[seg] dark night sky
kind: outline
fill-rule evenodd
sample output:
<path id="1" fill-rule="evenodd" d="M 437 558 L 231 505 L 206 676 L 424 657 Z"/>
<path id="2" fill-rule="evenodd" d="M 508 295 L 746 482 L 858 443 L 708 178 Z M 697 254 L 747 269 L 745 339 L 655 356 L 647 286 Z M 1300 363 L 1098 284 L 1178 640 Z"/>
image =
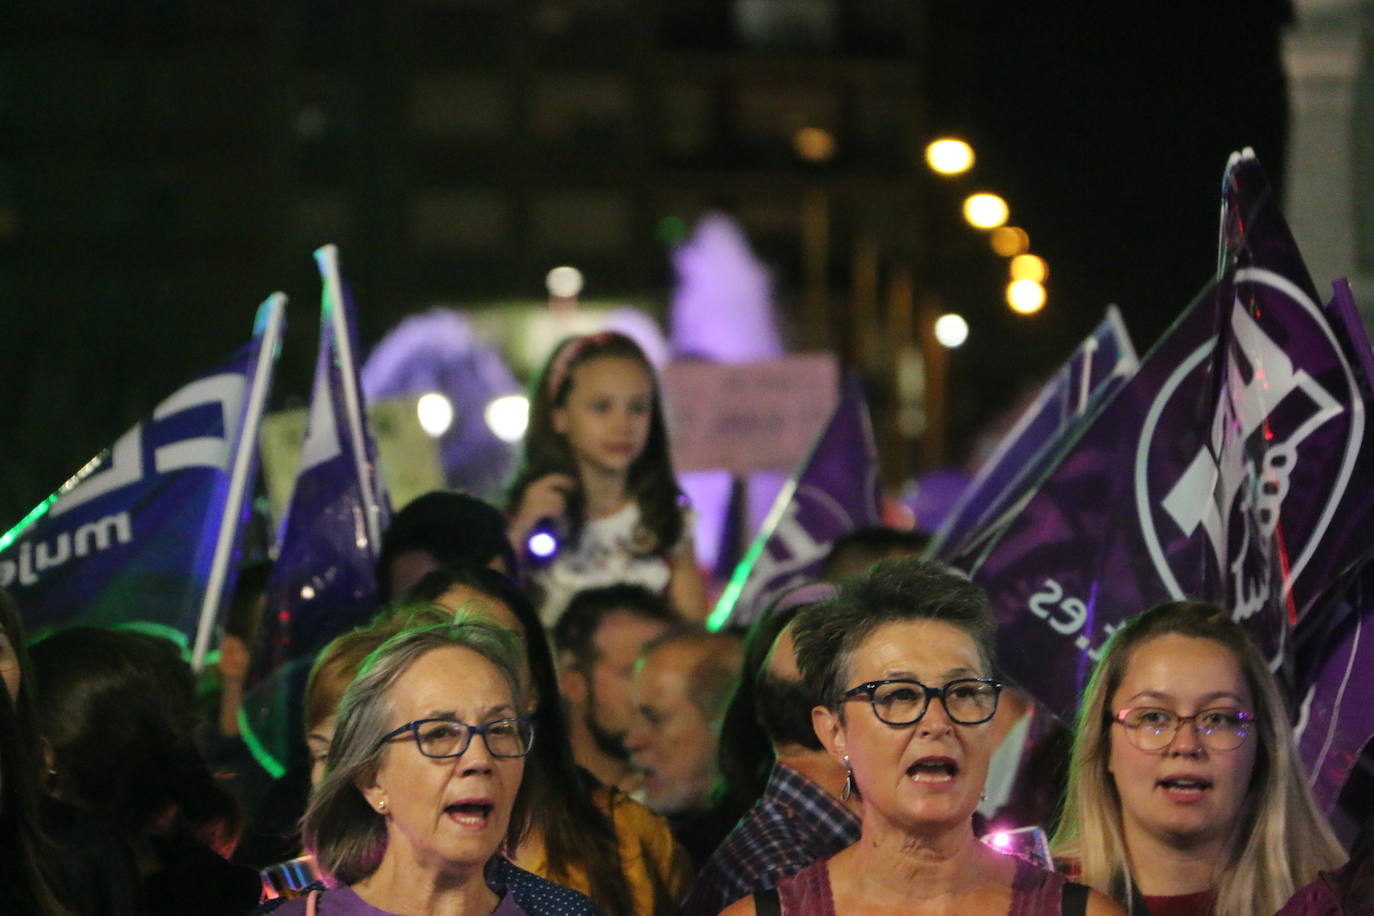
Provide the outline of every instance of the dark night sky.
<path id="1" fill-rule="evenodd" d="M 1143 4 L 1009 4 L 963 0 L 931 5 L 930 106 L 935 129 L 966 135 L 980 154 L 974 182 L 1006 195 L 1015 221 L 1029 231 L 1033 250 L 1048 260 L 1050 306 L 1034 320 L 1013 317 L 1002 303 L 994 270 L 986 287 L 949 290 L 949 304 L 966 313 L 975 332 L 953 363 L 954 415 L 964 427 L 976 426 L 1062 359 L 1113 301 L 1119 304 L 1142 353 L 1205 281 L 1214 264 L 1219 182 L 1228 152 L 1252 144 L 1276 182 L 1282 177 L 1287 105 L 1278 48 L 1289 4 L 1268 2 L 1187 4 L 1185 13 L 1165 14 Z M 208 316 L 195 306 L 114 316 L 101 313 L 98 302 L 70 303 L 29 298 L 26 289 L 7 305 L 10 333 L 0 350 L 7 364 L 6 408 L 0 409 L 0 441 L 15 477 L 0 489 L 0 516 L 8 523 L 183 381 L 241 339 L 226 329 L 247 324 L 246 316 Z M 37 257 L 57 271 L 92 272 L 81 251 L 37 250 L 22 241 L 6 249 L 6 258 Z M 31 420 L 52 404 L 80 402 L 82 390 L 101 405 L 74 423 L 37 430 Z M 313 289 L 293 291 L 302 353 L 313 348 Z M 120 344 L 100 332 L 101 320 L 135 326 L 141 346 L 122 356 L 103 352 Z M 90 286 L 119 287 L 120 277 L 90 277 Z M 985 257 L 965 239 L 959 258 Z M 117 378 L 95 373 L 95 365 L 119 365 Z M 30 346 L 34 334 L 42 338 L 46 349 Z M 309 264 L 303 257 L 298 278 L 307 276 Z M 103 180 L 120 181 L 115 168 Z"/>
<path id="2" fill-rule="evenodd" d="M 995 301 L 981 300 L 969 310 L 985 317 L 992 332 L 970 338 L 954 367 L 954 379 L 983 403 L 1004 402 L 1034 378 L 1027 368 L 1052 369 L 1099 318 L 1106 303 L 1118 303 L 1138 349 L 1143 355 L 1214 270 L 1221 172 L 1230 151 L 1252 145 L 1277 185 L 1283 177 L 1287 106 L 1279 49 L 1281 30 L 1291 14 L 1286 3 L 1190 3 L 1187 13 L 1167 16 L 1149 4 L 1022 4 L 1014 6 L 979 1 L 939 5 L 938 29 L 947 37 L 934 98 L 936 121 L 965 134 L 980 152 L 979 176 L 1009 199 L 1015 222 L 1028 230 L 1032 248 L 1049 262 L 1049 306 L 1035 319 L 1019 319 Z M 1013 347 L 1020 359 L 1004 358 Z"/>

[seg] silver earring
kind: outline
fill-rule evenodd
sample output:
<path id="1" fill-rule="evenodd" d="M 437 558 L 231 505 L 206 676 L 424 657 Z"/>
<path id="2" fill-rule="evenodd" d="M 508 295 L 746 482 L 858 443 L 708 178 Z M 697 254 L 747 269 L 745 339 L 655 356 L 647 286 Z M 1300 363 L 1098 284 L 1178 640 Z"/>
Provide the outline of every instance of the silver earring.
<path id="1" fill-rule="evenodd" d="M 386 808 L 386 800 L 382 800 L 378 802 L 378 808 L 379 812 L 384 812 Z"/>
<path id="2" fill-rule="evenodd" d="M 852 769 L 850 765 L 850 759 L 848 755 L 844 755 L 842 758 L 847 771 L 846 777 L 840 796 L 841 801 L 848 801 L 851 797 L 854 791 L 855 786 Z"/>
<path id="3" fill-rule="evenodd" d="M 987 798 L 986 790 L 981 790 L 979 796 L 980 802 L 986 802 L 988 797 Z"/>

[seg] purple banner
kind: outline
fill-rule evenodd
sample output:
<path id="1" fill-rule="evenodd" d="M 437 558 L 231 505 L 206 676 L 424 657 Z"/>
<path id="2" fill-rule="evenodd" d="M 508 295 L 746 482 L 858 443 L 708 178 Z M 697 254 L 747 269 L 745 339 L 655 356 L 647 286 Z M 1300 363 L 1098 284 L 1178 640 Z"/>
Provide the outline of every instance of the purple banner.
<path id="1" fill-rule="evenodd" d="M 316 652 L 335 636 L 370 619 L 378 607 L 375 561 L 380 550 L 380 534 L 389 520 L 389 505 L 377 465 L 375 445 L 368 431 L 357 367 L 357 334 L 351 299 L 344 288 L 334 246 L 325 246 L 314 252 L 323 282 L 320 341 L 309 416 L 301 460 L 286 513 L 279 530 L 277 556 L 267 588 L 267 602 L 250 663 L 247 692 L 238 718 L 242 737 L 262 767 L 275 778 L 283 775 L 301 741 L 301 712 L 304 685 Z"/>
<path id="2" fill-rule="evenodd" d="M 232 587 L 237 565 L 236 540 L 248 506 L 243 497 L 255 474 L 256 430 L 270 384 L 285 298 L 277 294 L 260 308 L 254 341 L 215 368 L 182 386 L 0 539 L 0 586 L 12 591 L 33 637 L 67 625 L 133 626 L 158 632 L 188 648 L 207 639 L 222 598 Z"/>
<path id="3" fill-rule="evenodd" d="M 1334 813 L 1342 789 L 1364 746 L 1374 737 L 1374 706 L 1369 702 L 1374 693 L 1374 565 L 1368 565 L 1360 572 L 1330 610 L 1332 618 L 1339 621 L 1335 628 L 1312 640 L 1316 645 L 1300 647 L 1299 656 L 1310 655 L 1315 669 L 1303 673 L 1310 686 L 1302 696 L 1295 736 L 1314 793 L 1325 812 Z"/>
<path id="4" fill-rule="evenodd" d="M 1242 157 L 1228 166 L 1225 183 L 1223 274 L 1187 310 L 1145 359 L 1136 374 L 1065 450 L 1020 512 L 1008 521 L 985 550 L 959 559 L 989 592 L 1002 625 L 1000 636 L 1007 672 L 1058 714 L 1071 713 L 1103 641 L 1124 619 L 1157 602 L 1186 598 L 1210 599 L 1231 609 L 1277 662 L 1285 660 L 1290 628 L 1323 599 L 1323 589 L 1370 554 L 1369 522 L 1374 499 L 1370 455 L 1363 451 L 1365 402 L 1348 355 L 1311 293 L 1311 283 L 1256 160 Z"/>
<path id="5" fill-rule="evenodd" d="M 342 285 L 332 245 L 315 252 L 324 284 L 321 314 L 321 336 L 305 443 L 289 506 L 280 529 L 277 556 L 269 584 L 267 606 L 253 654 L 250 683 L 258 683 L 287 661 L 311 654 L 336 635 L 367 620 L 378 606 L 375 564 L 380 547 L 380 533 L 390 516 L 385 491 L 378 471 L 375 446 L 368 431 L 356 366 L 357 341 L 351 301 Z"/>
<path id="6" fill-rule="evenodd" d="M 834 539 L 859 528 L 881 523 L 881 510 L 876 449 L 865 402 L 857 383 L 850 379 L 835 410 L 799 473 L 783 487 L 757 538 L 739 565 L 708 622 L 708 627 L 747 626 L 778 594 L 799 583 L 816 577 Z"/>
<path id="7" fill-rule="evenodd" d="M 1040 476 L 1062 442 L 1123 384 L 1129 380 L 1139 366 L 1137 356 L 1118 311 L 1113 305 L 1096 328 L 1046 384 L 975 476 L 933 538 L 931 555 L 944 559 L 965 553 L 983 537 Z"/>

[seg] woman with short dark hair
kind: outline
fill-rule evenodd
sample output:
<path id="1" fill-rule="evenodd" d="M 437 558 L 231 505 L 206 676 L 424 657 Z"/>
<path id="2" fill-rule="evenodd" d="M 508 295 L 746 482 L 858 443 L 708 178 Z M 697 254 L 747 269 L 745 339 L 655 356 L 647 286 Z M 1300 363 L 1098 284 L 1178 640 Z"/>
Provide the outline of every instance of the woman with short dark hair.
<path id="1" fill-rule="evenodd" d="M 989 723 L 996 714 L 1002 685 L 995 675 L 993 649 L 994 620 L 981 590 L 959 574 L 936 563 L 905 559 L 878 562 L 867 574 L 843 583 L 837 599 L 806 607 L 794 622 L 793 636 L 800 670 L 822 701 L 813 711 L 814 729 L 829 753 L 847 771 L 840 798 L 863 798 L 861 837 L 857 843 L 782 880 L 773 891 L 784 915 L 958 912 L 1058 916 L 1076 895 L 1080 911 L 1096 916 L 1121 912 L 1109 899 L 1017 858 L 994 851 L 974 837 L 972 822 L 995 743 Z M 758 893 L 727 908 L 729 916 L 757 913 Z"/>

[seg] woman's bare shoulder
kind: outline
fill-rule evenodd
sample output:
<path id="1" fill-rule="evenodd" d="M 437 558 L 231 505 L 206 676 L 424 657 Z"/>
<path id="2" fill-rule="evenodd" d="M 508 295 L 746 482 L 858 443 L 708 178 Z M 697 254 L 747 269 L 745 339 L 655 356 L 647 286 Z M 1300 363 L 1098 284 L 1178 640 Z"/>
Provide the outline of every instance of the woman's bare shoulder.
<path id="1" fill-rule="evenodd" d="M 1090 890 L 1086 910 L 1087 916 L 1125 916 L 1125 910 L 1111 898 L 1096 890 Z"/>
<path id="2" fill-rule="evenodd" d="M 755 916 L 756 912 L 752 896 L 747 896 L 734 902 L 721 912 L 720 916 Z"/>

